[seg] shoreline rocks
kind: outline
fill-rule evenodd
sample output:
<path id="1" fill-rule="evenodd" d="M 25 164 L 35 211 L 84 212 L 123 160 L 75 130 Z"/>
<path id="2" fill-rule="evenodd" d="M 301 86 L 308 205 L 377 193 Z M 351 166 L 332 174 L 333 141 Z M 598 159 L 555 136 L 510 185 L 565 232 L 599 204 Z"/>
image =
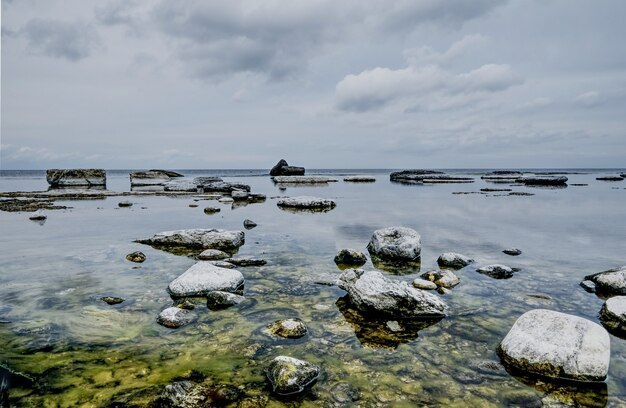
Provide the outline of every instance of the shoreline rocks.
<path id="1" fill-rule="evenodd" d="M 440 255 L 437 261 L 438 265 L 441 267 L 456 269 L 460 269 L 474 262 L 473 259 L 461 254 L 452 252 L 447 252 Z"/>
<path id="2" fill-rule="evenodd" d="M 621 267 L 616 268 L 590 275 L 585 276 L 583 280 L 587 281 L 588 280 L 594 283 L 597 292 L 615 295 L 626 295 L 626 265 Z"/>
<path id="3" fill-rule="evenodd" d="M 421 276 L 424 280 L 434 283 L 438 288 L 450 289 L 456 286 L 461 282 L 458 276 L 451 271 L 447 270 L 440 270 L 438 271 L 431 271 L 423 273 Z M 414 284 L 415 287 L 415 281 Z"/>
<path id="4" fill-rule="evenodd" d="M 54 188 L 61 187 L 93 187 L 95 186 L 106 187 L 106 173 L 104 169 L 48 169 L 46 172 L 46 179 L 49 185 Z"/>
<path id="5" fill-rule="evenodd" d="M 612 332 L 620 334 L 621 337 L 626 336 L 626 296 L 614 296 L 616 297 L 609 298 L 603 305 L 599 315 L 602 324 Z"/>
<path id="6" fill-rule="evenodd" d="M 255 228 L 257 225 L 257 223 L 251 220 L 247 219 L 246 219 L 243 221 L 243 225 L 245 229 L 249 230 Z"/>
<path id="7" fill-rule="evenodd" d="M 136 242 L 157 247 L 179 247 L 205 249 L 216 249 L 228 251 L 232 251 L 237 249 L 245 243 L 245 235 L 243 231 L 231 231 L 220 229 L 188 229 L 184 230 L 165 231 L 156 234 L 150 238 L 136 240 Z"/>
<path id="8" fill-rule="evenodd" d="M 371 256 L 387 262 L 419 262 L 421 253 L 421 238 L 418 232 L 410 228 L 402 227 L 389 227 L 374 231 L 367 248 Z"/>
<path id="9" fill-rule="evenodd" d="M 339 287 L 347 292 L 350 300 L 358 310 L 366 312 L 399 318 L 420 318 L 441 317 L 445 316 L 447 305 L 435 295 L 412 287 L 406 282 L 387 278 L 379 271 L 347 270 L 340 277 L 337 283 Z"/>
<path id="10" fill-rule="evenodd" d="M 366 255 L 361 252 L 354 249 L 341 249 L 334 258 L 334 262 L 337 264 L 346 265 L 351 265 L 360 266 L 366 263 L 367 261 Z"/>
<path id="11" fill-rule="evenodd" d="M 305 167 L 289 166 L 286 160 L 282 159 L 270 170 L 270 176 L 303 176 L 305 173 Z"/>
<path id="12" fill-rule="evenodd" d="M 492 264 L 476 269 L 477 272 L 486 275 L 495 279 L 508 279 L 512 277 L 514 273 L 513 269 L 507 266 L 498 264 Z"/>
<path id="13" fill-rule="evenodd" d="M 169 294 L 174 298 L 203 296 L 207 296 L 210 292 L 219 291 L 235 293 L 241 293 L 245 282 L 243 275 L 238 270 L 219 267 L 210 262 L 200 261 L 192 266 L 169 284 L 168 289 Z"/>
<path id="14" fill-rule="evenodd" d="M 125 299 L 120 297 L 109 296 L 105 296 L 100 298 L 100 299 L 109 305 L 112 305 L 119 304 L 125 301 Z"/>
<path id="15" fill-rule="evenodd" d="M 543 309 L 536 309 L 525 313 L 519 317 L 498 347 L 498 352 L 504 364 L 520 370 L 549 377 L 569 379 L 580 381 L 602 381 L 607 377 L 610 357 L 610 339 L 608 334 L 602 326 L 580 317 Z"/>
<path id="16" fill-rule="evenodd" d="M 230 257 L 231 256 L 227 253 L 223 251 L 215 249 L 206 249 L 197 256 L 197 259 L 202 260 L 222 260 Z"/>
<path id="17" fill-rule="evenodd" d="M 246 299 L 244 296 L 237 294 L 229 292 L 219 291 L 212 291 L 207 294 L 207 307 L 211 310 L 218 310 L 223 309 L 243 303 Z"/>
<path id="18" fill-rule="evenodd" d="M 272 391 L 281 396 L 291 396 L 304 392 L 316 382 L 320 373 L 320 368 L 306 361 L 286 356 L 278 356 L 270 362 L 265 370 L 266 375 L 271 384 Z"/>
<path id="19" fill-rule="evenodd" d="M 139 171 L 137 172 L 131 172 L 129 176 L 130 178 L 131 187 L 154 186 L 161 186 L 165 183 L 171 180 L 171 176 L 169 176 L 166 172 L 160 171 Z"/>

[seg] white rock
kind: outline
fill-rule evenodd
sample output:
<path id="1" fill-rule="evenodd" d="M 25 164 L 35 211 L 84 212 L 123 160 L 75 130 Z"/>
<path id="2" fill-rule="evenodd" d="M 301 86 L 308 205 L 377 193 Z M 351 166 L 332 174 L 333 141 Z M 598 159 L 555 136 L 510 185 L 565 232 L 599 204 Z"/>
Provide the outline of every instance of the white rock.
<path id="1" fill-rule="evenodd" d="M 136 242 L 152 245 L 160 246 L 176 246 L 194 248 L 206 248 L 226 250 L 236 249 L 243 245 L 245 236 L 243 231 L 230 231 L 219 229 L 190 229 L 186 230 L 178 230 L 161 232 L 148 239 L 137 240 Z"/>
<path id="2" fill-rule="evenodd" d="M 247 199 L 249 194 L 248 191 L 242 190 L 233 190 L 231 193 L 231 197 L 235 200 L 245 200 Z"/>
<path id="3" fill-rule="evenodd" d="M 206 249 L 196 257 L 200 260 L 219 260 L 228 258 L 230 255 L 220 250 L 212 249 Z"/>
<path id="4" fill-rule="evenodd" d="M 176 307 L 170 307 L 165 309 L 159 314 L 157 318 L 157 322 L 162 325 L 169 328 L 176 328 L 181 327 L 194 321 L 196 317 L 195 313 L 189 310 L 183 309 Z"/>
<path id="5" fill-rule="evenodd" d="M 461 254 L 452 252 L 447 252 L 440 255 L 437 261 L 441 267 L 445 267 L 459 269 L 464 267 L 475 261 L 473 259 Z"/>
<path id="6" fill-rule="evenodd" d="M 230 197 L 224 197 L 220 199 L 219 198 L 218 202 L 227 204 L 235 202 L 234 201 L 234 199 Z"/>
<path id="7" fill-rule="evenodd" d="M 423 279 L 419 278 L 416 278 L 413 282 L 413 286 L 416 288 L 424 290 L 433 290 L 437 289 L 437 284 L 428 280 Z"/>
<path id="8" fill-rule="evenodd" d="M 242 290 L 244 283 L 244 277 L 237 269 L 227 269 L 216 266 L 210 262 L 200 261 L 191 267 L 185 272 L 169 284 L 168 289 L 169 293 L 174 297 L 181 297 L 204 296 L 213 291 L 236 292 Z"/>
<path id="9" fill-rule="evenodd" d="M 613 269 L 595 274 L 586 276 L 584 279 L 593 281 L 596 285 L 596 290 L 599 292 L 603 292 L 611 294 L 626 295 L 626 266 L 621 266 L 623 267 Z"/>
<path id="10" fill-rule="evenodd" d="M 299 196 L 295 197 L 291 197 L 280 199 L 276 204 L 281 207 L 306 208 L 334 208 L 336 204 L 333 200 L 328 199 L 309 196 Z"/>
<path id="11" fill-rule="evenodd" d="M 626 333 L 626 296 L 616 296 L 608 299 L 604 304 L 601 310 L 600 317 L 605 326 L 615 331 Z"/>
<path id="12" fill-rule="evenodd" d="M 556 377 L 587 381 L 602 381 L 607 377 L 610 357 L 610 339 L 606 330 L 601 326 L 588 320 L 575 316 L 553 311 L 541 309 L 536 309 L 525 313 L 519 317 L 499 346 L 499 354 L 505 363 L 524 371 L 551 377 Z"/>
<path id="13" fill-rule="evenodd" d="M 371 255 L 375 256 L 384 260 L 397 261 L 417 261 L 420 259 L 421 247 L 421 237 L 416 231 L 410 228 L 402 227 L 390 227 L 381 229 L 375 231 L 367 247 Z"/>
<path id="14" fill-rule="evenodd" d="M 364 312 L 372 312 L 389 316 L 404 318 L 427 317 L 438 317 L 445 316 L 446 304 L 437 296 L 411 286 L 406 282 L 387 278 L 377 271 L 348 270 L 341 275 L 337 283 L 339 287 L 346 291 L 355 307 Z"/>

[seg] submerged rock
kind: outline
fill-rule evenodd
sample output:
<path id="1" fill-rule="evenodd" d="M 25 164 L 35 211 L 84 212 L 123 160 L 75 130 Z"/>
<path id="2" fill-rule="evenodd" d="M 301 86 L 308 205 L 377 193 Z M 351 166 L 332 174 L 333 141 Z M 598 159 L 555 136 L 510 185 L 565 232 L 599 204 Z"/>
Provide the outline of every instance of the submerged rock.
<path id="1" fill-rule="evenodd" d="M 170 307 L 163 310 L 158 316 L 156 322 L 168 328 L 177 328 L 181 327 L 190 323 L 196 319 L 195 313 L 189 310 L 176 307 Z"/>
<path id="2" fill-rule="evenodd" d="M 282 159 L 270 170 L 270 176 L 303 176 L 305 173 L 305 168 L 303 167 L 289 166 L 286 160 Z"/>
<path id="3" fill-rule="evenodd" d="M 369 183 L 377 181 L 375 177 L 365 176 L 347 176 L 349 177 L 344 177 L 344 182 L 365 183 Z"/>
<path id="4" fill-rule="evenodd" d="M 447 252 L 440 255 L 437 261 L 439 266 L 442 267 L 457 269 L 460 269 L 474 262 L 473 259 L 458 253 L 451 252 Z"/>
<path id="5" fill-rule="evenodd" d="M 626 336 L 626 296 L 616 296 L 609 299 L 604 303 L 600 313 L 600 319 L 604 325 L 606 327 L 613 332 L 618 333 L 622 336 Z"/>
<path id="6" fill-rule="evenodd" d="M 123 208 L 124 207 L 130 207 L 134 204 L 132 202 L 128 201 L 122 201 L 118 203 L 118 206 Z"/>
<path id="7" fill-rule="evenodd" d="M 37 210 L 35 211 L 29 215 L 29 219 L 35 221 L 43 221 L 47 219 L 47 217 L 41 210 Z"/>
<path id="8" fill-rule="evenodd" d="M 245 219 L 243 223 L 244 228 L 248 230 L 255 228 L 257 225 L 258 224 L 253 221 L 248 219 Z"/>
<path id="9" fill-rule="evenodd" d="M 478 268 L 476 271 L 484 275 L 490 276 L 495 279 L 507 279 L 513 277 L 514 270 L 508 266 L 497 264 L 490 265 Z"/>
<path id="10" fill-rule="evenodd" d="M 448 270 L 440 270 L 436 271 L 430 271 L 425 273 L 420 276 L 427 281 L 433 282 L 436 286 L 448 289 L 452 288 L 456 286 L 461 282 L 457 275 L 452 272 Z"/>
<path id="11" fill-rule="evenodd" d="M 376 257 L 382 260 L 394 262 L 415 262 L 420 260 L 421 248 L 421 237 L 415 230 L 404 227 L 389 227 L 381 229 L 375 231 L 367 247 L 372 257 Z"/>
<path id="12" fill-rule="evenodd" d="M 225 262 L 227 262 L 233 265 L 242 267 L 257 266 L 262 266 L 266 264 L 266 260 L 261 259 L 257 259 L 249 257 L 238 257 L 234 258 L 229 258 L 225 259 Z"/>
<path id="13" fill-rule="evenodd" d="M 338 286 L 347 292 L 352 303 L 361 311 L 400 318 L 438 317 L 445 316 L 446 304 L 435 295 L 415 288 L 403 281 L 389 279 L 376 271 L 348 270 L 341 275 L 338 281 Z"/>
<path id="14" fill-rule="evenodd" d="M 543 309 L 536 309 L 525 313 L 519 317 L 498 348 L 498 353 L 505 364 L 524 371 L 549 377 L 572 379 L 580 381 L 603 381 L 607 376 L 610 357 L 610 339 L 608 334 L 602 326 L 580 317 Z"/>
<path id="15" fill-rule="evenodd" d="M 207 294 L 207 307 L 212 310 L 216 310 L 223 309 L 239 304 L 245 301 L 245 297 L 237 294 L 228 292 L 220 291 L 212 291 Z"/>
<path id="16" fill-rule="evenodd" d="M 236 402 L 242 397 L 241 392 L 237 387 L 229 384 L 213 385 L 202 383 L 198 384 L 190 381 L 182 381 L 166 385 L 160 399 L 159 407 L 178 408 L 222 407 L 227 406 Z"/>
<path id="17" fill-rule="evenodd" d="M 120 297 L 105 296 L 100 298 L 101 300 L 110 305 L 120 304 L 121 303 L 125 301 L 125 299 Z"/>
<path id="18" fill-rule="evenodd" d="M 502 251 L 504 253 L 511 256 L 517 256 L 522 254 L 522 251 L 516 248 L 509 248 L 511 249 L 506 249 Z"/>
<path id="19" fill-rule="evenodd" d="M 585 276 L 584 280 L 589 280 L 595 283 L 598 292 L 614 295 L 626 295 L 626 265 L 621 267 L 612 269 L 602 272 L 586 276 Z"/>
<path id="20" fill-rule="evenodd" d="M 139 251 L 137 251 L 126 255 L 126 259 L 129 261 L 137 263 L 143 263 L 146 259 L 146 258 L 145 254 Z"/>
<path id="21" fill-rule="evenodd" d="M 281 199 L 276 203 L 280 207 L 299 208 L 308 209 L 331 209 L 335 207 L 336 203 L 332 200 L 328 199 L 309 196 L 298 196 L 296 197 L 290 197 Z"/>
<path id="22" fill-rule="evenodd" d="M 135 242 L 151 245 L 152 246 L 198 248 L 228 250 L 235 250 L 244 244 L 244 231 L 230 231 L 219 229 L 189 229 L 183 230 L 167 231 L 156 234 L 151 238 L 136 240 Z"/>
<path id="23" fill-rule="evenodd" d="M 168 289 L 171 296 L 175 298 L 182 297 L 207 296 L 209 292 L 217 291 L 234 292 L 238 292 L 243 289 L 244 281 L 243 275 L 238 271 L 234 269 L 227 269 L 216 266 L 210 262 L 200 261 L 191 267 L 185 272 L 169 284 Z"/>
<path id="24" fill-rule="evenodd" d="M 603 181 L 623 181 L 624 179 L 624 177 L 620 176 L 606 176 L 602 177 L 597 177 L 596 180 Z"/>
<path id="25" fill-rule="evenodd" d="M 516 182 L 521 183 L 528 185 L 566 185 L 568 178 L 564 176 L 527 176 L 525 177 L 521 177 L 515 180 Z"/>
<path id="26" fill-rule="evenodd" d="M 101 169 L 47 169 L 46 176 L 47 181 L 51 187 L 81 187 L 104 186 L 106 185 L 106 175 L 105 170 Z"/>
<path id="27" fill-rule="evenodd" d="M 227 253 L 223 251 L 215 249 L 206 249 L 197 256 L 197 259 L 202 260 L 220 260 L 225 259 L 230 257 L 231 256 Z"/>
<path id="28" fill-rule="evenodd" d="M 286 356 L 278 356 L 271 361 L 265 371 L 268 379 L 271 384 L 273 393 L 283 396 L 288 396 L 302 393 L 315 383 L 319 376 L 321 369 L 317 366 L 305 361 Z"/>
<path id="29" fill-rule="evenodd" d="M 335 257 L 334 260 L 335 264 L 353 265 L 359 266 L 365 264 L 367 261 L 366 255 L 361 252 L 353 249 L 341 249 Z"/>
<path id="30" fill-rule="evenodd" d="M 210 207 L 205 207 L 203 211 L 204 211 L 205 214 L 209 215 L 214 214 L 221 211 L 221 209 L 217 207 L 212 207 L 208 206 Z"/>
<path id="31" fill-rule="evenodd" d="M 272 334 L 281 337 L 294 339 L 296 338 L 300 338 L 306 335 L 308 330 L 303 322 L 299 319 L 286 319 L 282 320 L 279 320 L 267 326 Z"/>

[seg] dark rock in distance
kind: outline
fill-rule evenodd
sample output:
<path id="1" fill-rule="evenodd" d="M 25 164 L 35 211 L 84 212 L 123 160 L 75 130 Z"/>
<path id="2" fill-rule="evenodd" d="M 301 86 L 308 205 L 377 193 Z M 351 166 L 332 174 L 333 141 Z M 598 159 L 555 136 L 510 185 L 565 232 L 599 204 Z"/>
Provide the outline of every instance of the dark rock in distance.
<path id="1" fill-rule="evenodd" d="M 121 207 L 130 207 L 134 204 L 132 202 L 126 201 L 122 201 L 118 203 L 118 206 Z"/>
<path id="2" fill-rule="evenodd" d="M 602 177 L 597 177 L 596 180 L 603 181 L 623 181 L 624 179 L 624 177 L 620 176 L 606 176 Z"/>
<path id="3" fill-rule="evenodd" d="M 46 177 L 47 181 L 51 187 L 81 187 L 104 186 L 106 185 L 106 172 L 102 169 L 48 169 L 46 172 Z"/>
<path id="4" fill-rule="evenodd" d="M 184 177 L 184 175 L 170 170 L 155 169 L 151 169 L 150 172 L 157 172 L 162 173 L 172 178 L 180 177 Z"/>
<path id="5" fill-rule="evenodd" d="M 502 251 L 505 254 L 512 256 L 517 256 L 522 254 L 522 251 L 516 248 L 509 248 L 511 249 L 506 249 Z"/>
<path id="6" fill-rule="evenodd" d="M 257 225 L 258 224 L 253 221 L 248 219 L 245 219 L 243 223 L 244 228 L 248 230 L 255 228 Z"/>
<path id="7" fill-rule="evenodd" d="M 297 176 L 305 174 L 305 168 L 303 167 L 289 166 L 286 160 L 282 159 L 270 170 L 270 176 Z"/>

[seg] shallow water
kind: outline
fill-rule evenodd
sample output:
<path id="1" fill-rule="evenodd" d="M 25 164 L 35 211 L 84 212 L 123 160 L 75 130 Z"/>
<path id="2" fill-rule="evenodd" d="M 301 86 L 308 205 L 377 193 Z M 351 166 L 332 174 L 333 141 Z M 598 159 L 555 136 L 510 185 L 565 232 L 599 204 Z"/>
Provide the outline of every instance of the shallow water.
<path id="1" fill-rule="evenodd" d="M 29 221 L 26 213 L 0 213 L 0 342 L 0 361 L 4 367 L 29 375 L 33 381 L 2 372 L 11 381 L 9 395 L 14 406 L 99 406 L 159 394 L 165 384 L 179 378 L 209 377 L 213 382 L 237 385 L 247 395 L 274 406 L 538 406 L 556 401 L 579 406 L 618 406 L 626 403 L 626 340 L 611 336 L 611 365 L 606 387 L 556 384 L 485 368 L 485 361 L 499 362 L 495 349 L 517 317 L 532 308 L 547 308 L 596 320 L 603 301 L 578 286 L 583 276 L 626 264 L 626 182 L 600 182 L 594 178 L 616 171 L 594 171 L 583 174 L 568 174 L 569 183 L 589 185 L 556 189 L 536 188 L 488 183 L 477 177 L 475 184 L 403 185 L 389 182 L 388 171 L 332 171 L 323 173 L 376 175 L 376 183 L 359 184 L 339 182 L 319 187 L 289 187 L 283 192 L 261 173 L 227 173 L 225 180 L 250 184 L 253 192 L 267 194 L 267 201 L 236 208 L 213 201 L 193 201 L 193 197 L 111 197 L 101 200 L 56 202 L 73 208 L 48 212 L 44 225 Z M 449 250 L 473 257 L 478 263 L 458 271 L 462 283 L 443 297 L 450 307 L 450 315 L 443 320 L 410 324 L 400 322 L 401 332 L 393 332 L 385 321 L 367 321 L 346 302 L 344 290 L 329 285 L 340 273 L 332 258 L 342 247 L 364 250 L 374 229 L 398 224 L 416 229 L 422 236 L 422 272 L 435 268 L 438 255 Z M 241 230 L 246 217 L 260 225 L 246 232 L 246 243 L 238 253 L 268 260 L 266 266 L 239 268 L 246 278 L 245 295 L 251 302 L 228 310 L 211 311 L 197 299 L 198 322 L 177 330 L 163 328 L 154 321 L 159 312 L 171 304 L 166 285 L 196 261 L 132 242 L 164 230 L 209 227 Z M 279 401 L 269 394 L 262 369 L 267 362 L 281 353 L 321 365 L 323 376 L 304 399 L 294 402 Z M 293 213 L 278 209 L 274 195 L 314 195 L 337 200 L 337 208 L 325 213 Z M 306 322 L 310 334 L 299 340 L 277 340 L 264 331 L 267 323 L 295 316 Z M 44 176 L 38 172 L 0 178 L 0 191 L 47 189 Z M 497 262 L 522 269 L 509 280 L 497 280 L 474 272 L 476 266 Z M 534 196 L 502 196 L 498 194 L 451 194 L 455 192 L 475 192 L 487 187 L 529 192 Z M 129 190 L 127 172 L 108 172 L 108 189 Z M 136 265 L 125 260 L 125 255 L 138 249 L 147 255 L 146 263 Z M 125 297 L 127 301 L 111 307 L 98 299 L 106 295 Z M 500 252 L 508 247 L 519 247 L 524 253 L 514 258 Z M 205 216 L 203 207 L 218 204 L 223 211 Z M 414 270 L 393 278 L 411 281 L 419 274 Z M 118 208 L 117 202 L 128 199 L 135 204 L 130 208 Z M 192 176 L 212 174 L 197 170 Z M 369 261 L 364 269 L 375 269 Z"/>

